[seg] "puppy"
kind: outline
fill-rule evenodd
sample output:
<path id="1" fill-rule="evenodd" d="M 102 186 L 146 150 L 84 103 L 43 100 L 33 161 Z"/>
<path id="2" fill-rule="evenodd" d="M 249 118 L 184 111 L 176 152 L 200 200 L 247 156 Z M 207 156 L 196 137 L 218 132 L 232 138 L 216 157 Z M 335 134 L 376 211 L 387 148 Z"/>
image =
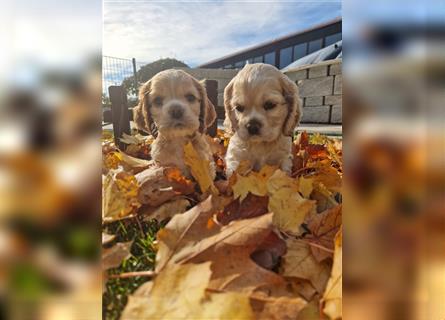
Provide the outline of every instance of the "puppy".
<path id="1" fill-rule="evenodd" d="M 200 158 L 210 161 L 210 169 L 213 179 L 215 175 L 215 169 L 212 154 L 209 146 L 203 135 L 215 120 L 216 116 L 215 108 L 208 98 L 203 84 L 182 70 L 175 70 L 171 69 L 160 72 L 142 86 L 139 92 L 139 103 L 133 110 L 135 123 L 139 129 L 150 133 L 156 138 L 151 147 L 151 157 L 159 166 L 177 166 L 185 176 L 190 177 L 190 172 L 184 162 L 184 145 L 191 141 Z"/>
<path id="2" fill-rule="evenodd" d="M 298 124 L 302 114 L 300 101 L 297 86 L 281 72 L 272 65 L 261 64 L 248 64 L 232 79 L 225 89 L 224 94 L 224 102 L 226 115 L 225 122 L 226 130 L 233 134 L 230 140 L 226 156 L 226 173 L 229 177 L 243 160 L 249 160 L 254 170 L 259 171 L 264 164 L 278 166 L 284 171 L 290 173 L 292 168 L 292 137 L 294 129 Z"/>

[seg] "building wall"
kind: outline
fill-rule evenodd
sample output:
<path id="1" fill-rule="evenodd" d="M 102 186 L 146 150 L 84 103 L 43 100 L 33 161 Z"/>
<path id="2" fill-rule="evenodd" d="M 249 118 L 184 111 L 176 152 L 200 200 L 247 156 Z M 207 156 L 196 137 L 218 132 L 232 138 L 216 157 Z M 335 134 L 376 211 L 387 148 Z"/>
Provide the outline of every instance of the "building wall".
<path id="1" fill-rule="evenodd" d="M 299 86 L 300 93 L 303 103 L 303 112 L 302 123 L 342 124 L 342 72 L 341 68 L 342 64 L 341 59 L 337 60 L 325 61 L 317 64 L 304 66 L 289 70 L 285 74 Z M 216 80 L 218 83 L 218 104 L 216 108 L 218 119 L 224 119 L 224 89 L 230 81 L 239 71 L 239 69 L 220 69 L 198 68 L 180 68 L 198 79 Z"/>
<path id="2" fill-rule="evenodd" d="M 285 72 L 288 77 L 298 84 L 300 96 L 303 101 L 303 112 L 302 123 L 342 124 L 342 59 L 326 61 L 316 64 L 299 67 Z"/>
<path id="3" fill-rule="evenodd" d="M 233 69 L 242 68 L 245 64 L 247 60 L 250 63 L 257 63 L 262 62 L 273 65 L 280 69 L 284 68 L 292 62 L 297 60 L 309 54 L 336 42 L 342 39 L 342 19 L 335 19 L 335 20 L 318 26 L 268 42 L 260 44 L 256 46 L 204 64 L 199 67 L 205 68 L 216 68 Z"/>

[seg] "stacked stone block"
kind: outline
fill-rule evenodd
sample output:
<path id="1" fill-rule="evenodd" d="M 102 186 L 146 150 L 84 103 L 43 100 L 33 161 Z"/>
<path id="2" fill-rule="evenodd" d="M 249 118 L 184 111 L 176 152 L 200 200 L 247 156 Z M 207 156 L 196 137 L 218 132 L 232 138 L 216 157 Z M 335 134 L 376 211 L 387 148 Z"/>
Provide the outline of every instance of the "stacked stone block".
<path id="1" fill-rule="evenodd" d="M 305 66 L 285 72 L 288 77 L 298 85 L 303 103 L 303 116 L 301 122 L 306 123 L 342 124 L 342 77 L 341 60 L 331 60 L 312 65 Z"/>

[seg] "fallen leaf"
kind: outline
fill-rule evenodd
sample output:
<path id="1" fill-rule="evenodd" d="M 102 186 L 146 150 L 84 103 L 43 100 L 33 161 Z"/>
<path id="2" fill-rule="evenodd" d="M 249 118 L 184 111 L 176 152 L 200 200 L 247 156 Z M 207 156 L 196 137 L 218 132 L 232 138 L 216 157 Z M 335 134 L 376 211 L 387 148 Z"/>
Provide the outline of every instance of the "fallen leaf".
<path id="1" fill-rule="evenodd" d="M 309 199 L 310 196 L 313 190 L 313 179 L 311 178 L 305 178 L 304 176 L 300 176 L 298 180 L 299 190 L 301 194 L 302 194 L 304 198 Z"/>
<path id="2" fill-rule="evenodd" d="M 175 167 L 169 167 L 164 169 L 164 174 L 167 179 L 173 188 L 175 192 L 182 193 L 180 194 L 187 195 L 193 193 L 195 190 L 195 183 L 192 181 L 183 176 L 180 169 Z"/>
<path id="3" fill-rule="evenodd" d="M 210 294 L 206 293 L 206 288 L 211 275 L 210 267 L 210 263 L 196 264 L 171 265 L 158 275 L 153 282 L 153 284 L 148 293 L 131 296 L 121 318 L 122 320 L 147 319 L 236 319 L 253 319 L 254 316 L 247 296 L 239 293 L 224 293 Z"/>
<path id="4" fill-rule="evenodd" d="M 121 163 L 123 166 L 125 170 L 134 172 L 135 173 L 139 172 L 151 166 L 154 166 L 154 161 L 152 160 L 148 161 L 150 160 L 141 159 L 131 156 L 123 152 L 120 152 Z"/>
<path id="5" fill-rule="evenodd" d="M 254 194 L 249 193 L 245 199 L 241 201 L 237 199 L 233 200 L 230 204 L 225 207 L 225 209 L 217 214 L 217 219 L 220 224 L 226 225 L 230 222 L 234 220 L 250 218 L 264 214 L 270 211 L 268 209 L 268 204 L 269 198 L 265 196 L 262 197 L 253 195 Z"/>
<path id="6" fill-rule="evenodd" d="M 177 177 L 174 173 L 180 169 L 172 168 L 152 167 L 135 175 L 136 178 L 140 186 L 138 194 L 138 199 L 140 203 L 149 205 L 155 207 L 160 205 L 178 196 L 190 194 L 194 192 L 194 184 L 185 178 Z"/>
<path id="7" fill-rule="evenodd" d="M 273 220 L 275 225 L 282 231 L 294 234 L 300 233 L 300 226 L 306 216 L 315 209 L 315 202 L 310 200 L 305 199 L 298 193 L 298 183 L 293 179 L 288 176 L 282 170 L 277 170 L 270 178 L 267 184 L 267 188 L 269 195 L 269 211 L 274 213 Z"/>
<path id="8" fill-rule="evenodd" d="M 340 230 L 335 238 L 335 248 L 334 259 L 330 278 L 328 282 L 322 299 L 323 311 L 329 318 L 333 320 L 342 318 L 342 231 Z"/>
<path id="9" fill-rule="evenodd" d="M 210 172 L 210 165 L 209 161 L 201 158 L 196 151 L 191 142 L 190 142 L 184 146 L 184 160 L 186 164 L 190 169 L 192 175 L 198 183 L 202 192 L 204 193 L 210 190 L 212 194 L 218 194 L 218 191 L 213 182 L 212 176 Z"/>
<path id="10" fill-rule="evenodd" d="M 324 292 L 329 276 L 330 269 L 328 264 L 318 262 L 312 254 L 310 247 L 305 241 L 293 239 L 287 239 L 287 252 L 283 258 L 281 274 L 286 277 L 294 277 L 309 280 L 317 291 L 320 293 Z"/>
<path id="11" fill-rule="evenodd" d="M 144 215 L 144 220 L 157 219 L 158 221 L 162 221 L 168 218 L 170 218 L 177 214 L 180 214 L 186 211 L 186 209 L 190 206 L 190 202 L 186 199 L 182 198 L 177 198 L 179 199 L 174 199 L 162 204 L 158 207 L 151 207 L 147 209 L 143 212 L 138 212 Z"/>
<path id="12" fill-rule="evenodd" d="M 130 249 L 132 245 L 132 241 L 124 243 L 120 242 L 109 248 L 102 249 L 102 269 L 105 270 L 118 267 L 123 261 L 131 256 Z"/>
<path id="13" fill-rule="evenodd" d="M 223 207 L 223 203 L 222 198 L 211 196 L 183 214 L 174 216 L 165 227 L 158 232 L 159 249 L 156 256 L 156 269 L 157 273 L 173 260 L 179 252 L 188 246 L 192 246 L 204 238 L 213 235 L 220 230 L 217 228 L 207 228 L 209 219 L 211 219 L 212 215 Z"/>
<path id="14" fill-rule="evenodd" d="M 102 211 L 103 220 L 107 222 L 113 221 L 128 217 L 128 216 L 136 211 L 141 205 L 137 198 L 139 187 L 136 177 L 123 171 L 112 170 L 103 179 Z"/>
<path id="15" fill-rule="evenodd" d="M 340 228 L 342 221 L 342 205 L 340 204 L 321 213 L 316 213 L 309 216 L 307 222 L 307 226 L 311 233 L 306 238 L 311 242 L 320 246 L 311 246 L 311 250 L 315 258 L 319 261 L 321 261 L 332 256 L 332 252 L 334 251 L 334 238 Z M 322 249 L 324 248 L 329 250 Z"/>
<path id="16" fill-rule="evenodd" d="M 115 235 L 112 235 L 102 232 L 102 245 L 105 245 L 113 241 L 116 237 Z"/>
<path id="17" fill-rule="evenodd" d="M 275 167 L 265 165 L 259 172 L 252 171 L 248 175 L 244 176 L 236 174 L 236 181 L 232 188 L 233 190 L 235 200 L 236 199 L 244 200 L 250 191 L 253 195 L 262 196 L 267 196 L 267 182 L 277 168 Z"/>
<path id="18" fill-rule="evenodd" d="M 210 196 L 210 198 L 183 214 L 174 216 L 170 222 L 158 234 L 159 248 L 156 260 L 156 271 L 160 272 L 172 265 L 180 265 L 190 263 L 201 263 L 211 261 L 211 268 L 212 274 L 208 288 L 218 292 L 242 292 L 250 295 L 251 299 L 255 300 L 257 318 L 261 318 L 258 310 L 268 310 L 268 305 L 278 303 L 277 299 L 284 297 L 290 298 L 296 307 L 292 309 L 295 313 L 289 316 L 296 316 L 296 312 L 301 309 L 304 302 L 287 289 L 287 284 L 284 278 L 271 271 L 261 268 L 251 259 L 251 255 L 268 237 L 272 231 L 272 214 L 267 214 L 252 218 L 234 221 L 228 225 L 223 227 L 213 224 L 208 224 L 218 207 Z M 263 293 L 268 299 L 257 299 Z M 261 304 L 263 308 L 258 308 L 257 304 Z"/>

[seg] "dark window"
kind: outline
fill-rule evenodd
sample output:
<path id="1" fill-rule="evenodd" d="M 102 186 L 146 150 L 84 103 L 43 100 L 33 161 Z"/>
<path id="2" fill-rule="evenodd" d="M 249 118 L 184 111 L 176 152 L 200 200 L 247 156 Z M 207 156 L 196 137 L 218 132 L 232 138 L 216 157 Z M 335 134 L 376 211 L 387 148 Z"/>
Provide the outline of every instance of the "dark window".
<path id="1" fill-rule="evenodd" d="M 281 49 L 280 52 L 280 68 L 283 68 L 290 64 L 292 61 L 292 47 L 287 47 L 289 48 Z"/>
<path id="2" fill-rule="evenodd" d="M 227 65 L 226 66 L 225 64 L 224 69 L 232 69 L 233 67 L 233 65 L 231 64 Z"/>
<path id="3" fill-rule="evenodd" d="M 308 53 L 312 53 L 322 48 L 322 39 L 316 39 L 318 40 L 310 41 L 309 44 L 309 48 Z"/>
<path id="4" fill-rule="evenodd" d="M 294 47 L 293 60 L 295 61 L 303 57 L 307 54 L 307 43 L 302 43 L 295 46 Z"/>
<path id="5" fill-rule="evenodd" d="M 341 40 L 342 39 L 342 35 L 341 33 L 338 33 L 325 37 L 325 46 L 328 46 Z"/>
<path id="6" fill-rule="evenodd" d="M 248 61 L 249 64 L 252 64 L 254 60 L 253 58 L 249 58 Z"/>
<path id="7" fill-rule="evenodd" d="M 273 52 L 265 54 L 264 59 L 264 63 L 274 65 L 275 67 L 275 52 Z"/>
<path id="8" fill-rule="evenodd" d="M 241 68 L 245 65 L 245 61 L 240 61 L 235 63 L 235 68 Z"/>
<path id="9" fill-rule="evenodd" d="M 259 57 L 255 57 L 253 61 L 255 63 L 259 63 L 263 62 L 263 56 L 257 56 Z"/>

